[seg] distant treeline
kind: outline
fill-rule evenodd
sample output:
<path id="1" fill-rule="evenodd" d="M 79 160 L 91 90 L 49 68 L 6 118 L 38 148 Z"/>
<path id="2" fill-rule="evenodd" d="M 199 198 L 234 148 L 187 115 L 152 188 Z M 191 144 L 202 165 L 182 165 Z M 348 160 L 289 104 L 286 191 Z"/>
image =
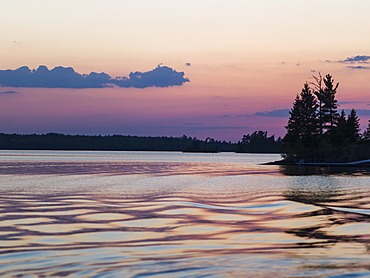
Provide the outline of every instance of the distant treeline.
<path id="1" fill-rule="evenodd" d="M 256 131 L 251 134 L 244 135 L 241 141 L 238 142 L 235 151 L 241 153 L 280 153 L 281 146 L 282 140 L 279 136 L 276 140 L 274 135 L 268 136 L 268 131 Z"/>
<path id="2" fill-rule="evenodd" d="M 244 135 L 242 140 L 237 143 L 234 143 L 207 138 L 206 140 L 200 140 L 195 137 L 189 137 L 185 135 L 181 137 L 144 137 L 138 136 L 108 135 L 104 136 L 98 135 L 93 136 L 83 135 L 67 135 L 58 133 L 36 134 L 29 135 L 0 133 L 0 149 L 15 150 L 94 150 L 117 151 L 191 151 L 200 152 L 205 151 L 232 152 L 248 152 L 277 153 L 280 149 L 281 139 L 274 140 L 274 136 L 268 137 L 266 132 L 259 131 L 251 134 Z"/>
<path id="3" fill-rule="evenodd" d="M 8 134 L 0 133 L 0 149 L 19 150 L 96 150 L 119 151 L 181 151 L 187 149 L 196 142 L 204 145 L 206 143 L 208 148 L 214 148 L 221 152 L 235 151 L 236 144 L 224 141 L 219 141 L 212 139 L 207 142 L 183 135 L 182 137 L 145 137 L 135 136 L 113 135 L 102 136 L 72 135 L 67 135 L 56 133 L 23 135 L 17 134 Z"/>

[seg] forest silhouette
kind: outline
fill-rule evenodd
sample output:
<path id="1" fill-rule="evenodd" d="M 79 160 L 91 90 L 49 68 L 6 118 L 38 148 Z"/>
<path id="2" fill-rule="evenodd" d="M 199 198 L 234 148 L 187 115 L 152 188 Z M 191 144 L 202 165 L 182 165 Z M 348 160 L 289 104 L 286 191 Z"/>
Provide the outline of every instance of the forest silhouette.
<path id="1" fill-rule="evenodd" d="M 242 140 L 237 143 L 222 141 L 209 138 L 202 140 L 184 135 L 181 137 L 147 137 L 135 136 L 113 135 L 99 136 L 77 135 L 67 135 L 58 133 L 36 134 L 10 134 L 0 133 L 0 149 L 17 150 L 94 150 L 117 151 L 175 151 L 198 152 L 251 152 L 274 153 L 279 153 L 280 149 L 281 139 L 275 140 L 274 137 L 267 137 L 267 132 L 257 131 L 252 134 L 244 135 Z"/>
<path id="2" fill-rule="evenodd" d="M 314 77 L 314 81 L 310 83 L 305 83 L 300 94 L 296 96 L 290 115 L 286 128 L 287 132 L 282 141 L 282 153 L 286 161 L 297 162 L 297 161 L 314 162 L 346 162 L 369 159 L 370 157 L 370 121 L 366 130 L 361 135 L 360 130 L 360 121 L 354 108 L 347 116 L 343 109 L 339 114 L 336 93 L 340 83 L 335 83 L 333 78 L 329 73 L 323 77 L 320 72 L 319 75 Z"/>

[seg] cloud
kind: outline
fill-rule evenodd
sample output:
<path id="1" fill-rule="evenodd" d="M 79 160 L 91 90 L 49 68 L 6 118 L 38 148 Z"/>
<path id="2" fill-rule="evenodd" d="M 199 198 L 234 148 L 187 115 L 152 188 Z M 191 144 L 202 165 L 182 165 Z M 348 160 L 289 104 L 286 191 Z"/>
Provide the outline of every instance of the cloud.
<path id="1" fill-rule="evenodd" d="M 290 109 L 279 109 L 281 110 L 265 111 L 261 112 L 257 112 L 252 115 L 248 115 L 251 116 L 256 116 L 269 117 L 273 117 L 282 118 L 289 117 L 289 113 Z"/>
<path id="2" fill-rule="evenodd" d="M 366 55 L 359 55 L 352 57 L 348 57 L 344 60 L 343 60 L 337 62 L 344 63 L 369 63 L 370 57 L 370 56 Z"/>
<path id="3" fill-rule="evenodd" d="M 201 123 L 184 123 L 184 125 L 189 126 L 199 126 L 204 124 Z"/>
<path id="4" fill-rule="evenodd" d="M 71 67 L 66 67 L 58 66 L 51 70 L 44 66 L 40 66 L 36 69 L 31 70 L 26 65 L 15 70 L 0 70 L 0 85 L 8 87 L 29 87 L 52 88 L 102 88 L 116 86 L 127 88 L 133 87 L 134 88 L 161 87 L 179 86 L 191 81 L 184 77 L 184 72 L 178 72 L 170 67 L 158 65 L 155 69 L 147 72 L 131 72 L 128 77 L 119 77 L 113 78 L 104 72 L 100 73 L 92 72 L 89 74 L 79 74 Z"/>
<path id="5" fill-rule="evenodd" d="M 185 123 L 184 126 L 164 126 L 152 127 L 150 128 L 162 129 L 166 129 L 170 128 L 192 131 L 212 130 L 228 130 L 232 129 L 236 130 L 241 129 L 248 129 L 251 127 L 245 127 L 221 126 L 204 126 L 203 123 Z"/>
<path id="6" fill-rule="evenodd" d="M 347 66 L 347 68 L 352 69 L 362 69 L 369 70 L 370 68 L 370 67 L 360 66 Z"/>
<path id="7" fill-rule="evenodd" d="M 14 91 L 9 91 L 11 90 L 7 91 L 0 92 L 0 94 L 15 94 L 18 92 Z"/>
<path id="8" fill-rule="evenodd" d="M 367 101 L 338 101 L 338 105 L 352 104 L 357 103 L 355 104 L 360 103 L 360 104 L 363 103 L 367 103 Z"/>
<path id="9" fill-rule="evenodd" d="M 358 116 L 370 116 L 370 110 L 366 109 L 355 109 Z M 351 111 L 351 109 L 345 109 L 346 114 L 349 114 Z"/>
<path id="10" fill-rule="evenodd" d="M 265 111 L 261 112 L 257 112 L 252 115 L 243 115 L 246 116 L 251 117 L 255 116 L 270 117 L 282 118 L 289 117 L 289 113 L 290 109 L 279 109 L 281 110 Z M 358 116 L 370 116 L 370 110 L 364 109 L 355 109 L 357 113 Z M 351 109 L 344 109 L 345 113 L 348 114 L 351 112 Z M 359 102 L 346 102 L 348 103 L 357 103 Z M 338 109 L 338 112 L 342 111 L 340 110 L 342 109 Z M 347 103 L 345 102 L 340 103 L 342 104 Z"/>
<path id="11" fill-rule="evenodd" d="M 355 64 L 362 63 L 362 64 L 365 63 L 365 64 L 370 63 L 370 56 L 368 55 L 358 55 L 354 56 L 345 58 L 347 59 L 341 60 L 336 61 L 326 60 L 326 62 L 333 63 L 333 62 L 336 63 Z"/>
<path id="12" fill-rule="evenodd" d="M 237 129 L 249 129 L 249 127 L 238 127 L 222 126 L 204 126 L 200 127 L 192 127 L 187 129 L 190 130 L 220 130 Z"/>
<path id="13" fill-rule="evenodd" d="M 191 63 L 185 63 L 185 66 L 191 66 Z"/>
<path id="14" fill-rule="evenodd" d="M 219 117 L 221 118 L 229 118 L 229 115 L 225 114 L 227 115 L 223 115 Z"/>

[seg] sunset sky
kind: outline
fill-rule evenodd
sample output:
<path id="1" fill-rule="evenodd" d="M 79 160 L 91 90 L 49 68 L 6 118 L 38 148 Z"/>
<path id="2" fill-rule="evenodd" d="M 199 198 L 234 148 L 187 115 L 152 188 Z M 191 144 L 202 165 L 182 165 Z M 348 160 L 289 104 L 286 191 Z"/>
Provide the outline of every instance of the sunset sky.
<path id="1" fill-rule="evenodd" d="M 115 134 L 149 136 L 180 136 L 184 134 L 201 139 L 208 137 L 236 142 L 245 134 L 258 130 L 266 130 L 271 135 L 284 136 L 288 112 L 296 95 L 300 92 L 304 82 L 312 80 L 312 75 L 330 73 L 340 84 L 337 95 L 341 109 L 357 109 L 362 127 L 366 127 L 370 114 L 370 0 L 364 0 L 191 0 L 183 1 L 167 0 L 2 0 L 0 4 L 1 15 L 0 20 L 0 132 L 29 134 L 55 132 L 69 134 Z M 31 71 L 42 65 L 47 67 L 37 72 L 43 77 L 56 67 L 72 68 L 81 80 L 92 72 L 108 74 L 111 86 L 74 83 L 68 88 L 62 88 L 51 79 L 30 85 L 24 82 L 16 69 L 26 65 Z M 130 72 L 147 77 L 152 83 L 134 85 Z M 4 71 L 9 69 L 14 79 L 10 82 Z"/>

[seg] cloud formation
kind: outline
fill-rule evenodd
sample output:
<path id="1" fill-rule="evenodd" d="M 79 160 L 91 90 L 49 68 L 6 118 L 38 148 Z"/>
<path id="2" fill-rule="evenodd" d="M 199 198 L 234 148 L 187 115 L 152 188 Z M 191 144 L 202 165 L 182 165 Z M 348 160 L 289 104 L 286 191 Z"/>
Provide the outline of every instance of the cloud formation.
<path id="1" fill-rule="evenodd" d="M 289 117 L 289 113 L 290 109 L 279 109 L 281 110 L 265 111 L 261 112 L 257 112 L 250 116 L 254 116 L 271 117 L 275 117 L 282 118 Z"/>
<path id="2" fill-rule="evenodd" d="M 0 94 L 15 94 L 18 92 L 14 91 L 9 91 L 11 90 L 7 91 L 4 91 L 0 92 Z"/>
<path id="3" fill-rule="evenodd" d="M 249 117 L 258 116 L 267 117 L 284 118 L 288 118 L 289 116 L 289 111 L 291 111 L 291 109 L 282 109 L 278 110 L 266 111 L 261 112 L 257 112 L 251 115 L 242 115 L 245 116 Z M 357 113 L 358 116 L 370 116 L 370 110 L 364 109 L 355 109 Z M 344 109 L 344 110 L 346 114 L 350 114 L 351 110 L 352 109 Z M 342 110 L 340 109 L 336 110 L 339 112 Z M 357 103 L 355 102 L 346 102 L 349 103 Z M 344 102 L 340 103 L 342 104 L 346 103 Z"/>
<path id="4" fill-rule="evenodd" d="M 235 127 L 229 126 L 203 126 L 199 127 L 192 127 L 187 129 L 190 130 L 220 130 L 237 129 L 249 129 L 249 127 L 237 127 L 233 126 Z"/>
<path id="5" fill-rule="evenodd" d="M 347 68 L 352 69 L 365 69 L 369 70 L 370 68 L 370 67 L 360 66 L 347 66 Z"/>
<path id="6" fill-rule="evenodd" d="M 23 66 L 15 70 L 0 70 L 0 85 L 8 87 L 29 87 L 52 88 L 102 88 L 116 86 L 127 88 L 133 87 L 134 88 L 161 87 L 179 86 L 191 81 L 184 77 L 184 72 L 178 72 L 170 67 L 158 65 L 155 69 L 147 72 L 131 72 L 128 77 L 119 77 L 113 78 L 104 72 L 100 73 L 92 72 L 89 74 L 79 74 L 71 67 L 65 67 L 59 66 L 50 70 L 45 66 L 40 66 L 36 69 L 31 70 L 27 66 Z"/>
<path id="7" fill-rule="evenodd" d="M 358 116 L 370 116 L 370 110 L 366 109 L 355 109 Z M 345 109 L 346 114 L 348 114 L 352 111 L 349 109 Z"/>
<path id="8" fill-rule="evenodd" d="M 338 101 L 338 105 L 351 104 L 356 104 L 369 103 L 366 101 Z"/>
<path id="9" fill-rule="evenodd" d="M 344 63 L 369 63 L 370 57 L 370 56 L 366 55 L 359 55 L 352 57 L 348 57 L 344 60 L 341 60 L 337 62 Z"/>
<path id="10" fill-rule="evenodd" d="M 184 123 L 185 126 L 200 126 L 204 124 L 201 123 Z"/>
<path id="11" fill-rule="evenodd" d="M 349 64 L 351 65 L 346 67 L 349 69 L 352 69 L 357 70 L 355 69 L 364 70 L 369 70 L 370 68 L 369 66 L 363 66 L 363 64 L 370 64 L 370 55 L 358 55 L 354 56 L 345 58 L 347 59 L 335 61 L 326 60 L 326 62 L 331 63 L 336 63 Z"/>

